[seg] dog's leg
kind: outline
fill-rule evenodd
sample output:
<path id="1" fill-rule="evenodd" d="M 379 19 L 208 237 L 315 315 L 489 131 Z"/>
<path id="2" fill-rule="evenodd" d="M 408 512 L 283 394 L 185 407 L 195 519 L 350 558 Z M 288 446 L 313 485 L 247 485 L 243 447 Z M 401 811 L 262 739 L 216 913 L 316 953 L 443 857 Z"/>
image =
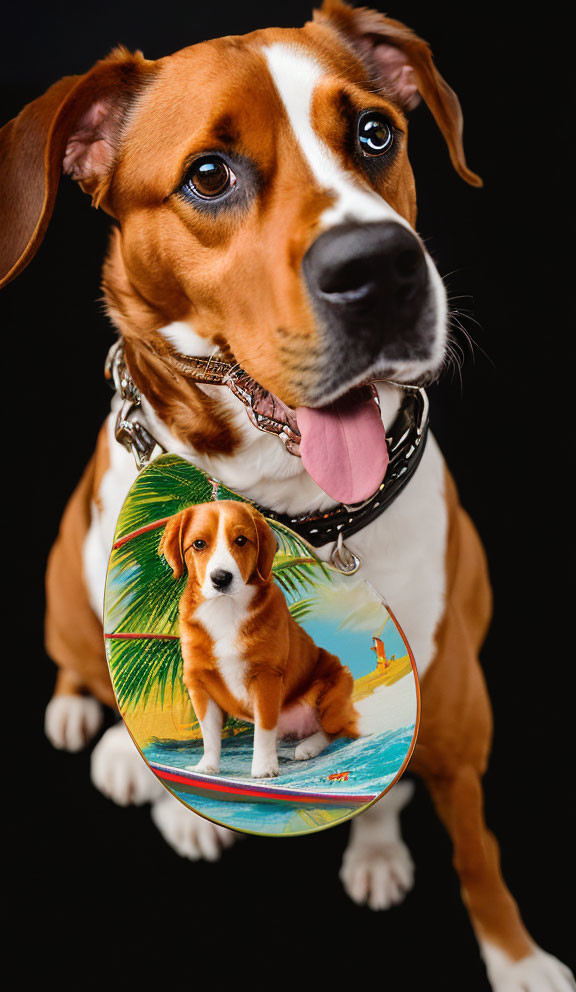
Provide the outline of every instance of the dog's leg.
<path id="1" fill-rule="evenodd" d="M 113 706 L 114 698 L 105 656 L 101 622 L 90 605 L 83 569 L 83 547 L 91 520 L 91 505 L 95 484 L 97 459 L 94 455 L 64 512 L 59 533 L 49 558 L 46 579 L 47 610 L 45 631 L 47 652 L 59 667 L 54 694 L 45 713 L 45 732 L 55 747 L 75 751 L 84 747 L 99 730 L 102 718 L 100 701 Z"/>
<path id="2" fill-rule="evenodd" d="M 447 571 L 446 604 L 443 618 L 435 634 L 436 654 L 422 681 L 422 703 L 420 733 L 410 766 L 427 784 L 439 815 L 452 838 L 455 866 L 459 874 L 463 897 L 485 960 L 494 992 L 568 992 L 575 987 L 565 967 L 537 947 L 524 927 L 517 905 L 506 886 L 500 870 L 498 845 L 484 821 L 482 777 L 488 763 L 492 734 L 492 714 L 487 688 L 477 656 L 490 618 L 490 591 L 484 552 L 469 518 L 458 506 L 455 490 L 448 478 L 449 527 L 446 559 Z"/>
<path id="3" fill-rule="evenodd" d="M 208 774 L 218 774 L 220 770 L 221 750 L 221 741 L 223 721 L 223 713 L 221 708 L 208 696 L 202 706 L 199 702 L 198 691 L 194 695 L 190 693 L 192 704 L 197 715 L 203 711 L 203 718 L 198 716 L 204 744 L 204 755 L 195 767 L 199 771 Z"/>
<path id="4" fill-rule="evenodd" d="M 106 463 L 106 435 L 104 430 L 99 437 L 97 455 L 92 458 L 64 513 L 58 537 L 49 558 L 46 581 L 47 592 L 46 639 L 47 652 L 59 666 L 54 695 L 46 710 L 45 727 L 48 737 L 56 747 L 79 750 L 98 732 L 102 717 L 100 701 L 111 706 L 115 704 L 105 656 L 101 621 L 91 606 L 85 579 L 83 553 L 87 535 L 92 522 L 91 507 L 99 489 L 97 462 Z M 166 841 L 182 856 L 215 860 L 223 848 L 230 846 L 235 836 L 232 832 L 216 826 L 186 808 L 165 790 L 143 760 L 124 726 L 121 722 L 105 733 L 92 754 L 92 779 L 97 788 L 119 804 L 154 802 L 152 817 Z"/>
<path id="5" fill-rule="evenodd" d="M 254 736 L 254 746 L 251 773 L 252 777 L 259 778 L 274 777 L 278 775 L 277 739 L 278 735 L 277 726 L 269 727 L 264 726 L 261 720 L 257 719 L 255 723 Z"/>
<path id="6" fill-rule="evenodd" d="M 400 811 L 409 801 L 413 792 L 413 783 L 402 781 L 368 810 L 353 819 L 349 842 L 344 854 L 340 877 L 347 893 L 352 900 L 360 905 L 366 904 L 373 910 L 383 910 L 402 901 L 413 885 L 414 869 L 410 854 L 402 839 L 400 829 Z"/>
<path id="7" fill-rule="evenodd" d="M 54 747 L 72 752 L 76 752 L 84 748 L 97 733 L 101 726 L 103 717 L 102 708 L 97 700 L 83 692 L 82 686 L 75 674 L 64 669 L 59 669 L 54 694 L 46 709 L 44 726 L 46 735 Z"/>
<path id="8" fill-rule="evenodd" d="M 518 908 L 501 875 L 497 842 L 485 825 L 483 811 L 483 794 L 480 776 L 473 766 L 462 766 L 452 777 L 425 777 L 439 815 L 450 833 L 454 850 L 454 863 L 460 878 L 463 897 L 476 933 L 494 992 L 574 992 L 576 984 L 569 970 L 555 958 L 541 950 L 532 940 L 524 927 Z"/>
<path id="9" fill-rule="evenodd" d="M 342 665 L 339 658 L 320 648 L 314 675 L 315 681 L 328 687 L 320 691 L 317 702 L 317 711 L 322 729 L 329 740 L 339 736 L 354 738 L 358 736 L 358 714 L 353 704 L 354 679 L 348 667 Z"/>
<path id="10" fill-rule="evenodd" d="M 165 840 L 180 856 L 195 860 L 215 861 L 219 859 L 222 851 L 233 844 L 237 836 L 234 832 L 211 822 L 189 809 L 173 796 L 167 793 L 152 806 L 152 819 Z"/>
<path id="11" fill-rule="evenodd" d="M 278 775 L 278 758 L 277 753 L 278 725 L 281 703 L 281 682 L 279 677 L 265 674 L 255 680 L 254 733 L 254 746 L 251 773 L 252 777 L 259 778 L 274 777 Z"/>
<path id="12" fill-rule="evenodd" d="M 161 798 L 164 794 L 164 788 L 150 769 L 136 747 L 123 723 L 119 722 L 105 733 L 92 752 L 91 761 L 91 775 L 94 785 L 105 795 L 121 806 L 140 805 Z"/>
<path id="13" fill-rule="evenodd" d="M 92 753 L 92 780 L 99 790 L 120 805 L 152 803 L 152 820 L 166 841 L 180 856 L 196 860 L 216 861 L 223 850 L 234 842 L 235 833 L 213 824 L 186 807 L 163 787 L 138 751 L 123 723 L 119 723 L 106 732 Z"/>
<path id="14" fill-rule="evenodd" d="M 318 688 L 314 704 L 321 729 L 302 741 L 297 745 L 293 756 L 295 760 L 308 760 L 317 756 L 327 747 L 331 740 L 337 737 L 358 737 L 357 723 L 358 716 L 352 701 L 354 681 L 349 669 L 343 665 L 337 657 L 320 648 L 318 654 L 318 659 L 314 674 L 315 682 Z"/>

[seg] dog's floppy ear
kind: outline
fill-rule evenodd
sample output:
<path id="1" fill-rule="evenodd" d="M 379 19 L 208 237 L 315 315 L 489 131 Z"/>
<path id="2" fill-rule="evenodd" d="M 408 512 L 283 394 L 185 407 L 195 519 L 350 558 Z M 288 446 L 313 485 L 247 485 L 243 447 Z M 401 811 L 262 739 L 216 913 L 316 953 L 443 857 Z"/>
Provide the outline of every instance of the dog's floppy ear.
<path id="1" fill-rule="evenodd" d="M 386 92 L 407 112 L 424 99 L 445 139 L 453 166 L 460 176 L 471 185 L 478 187 L 483 185 L 481 178 L 467 167 L 462 141 L 463 119 L 460 103 L 456 95 L 435 67 L 429 45 L 404 24 L 368 8 L 353 8 L 342 0 L 324 0 L 321 10 L 314 12 L 315 20 L 332 25 L 353 44 L 382 82 Z"/>
<path id="2" fill-rule="evenodd" d="M 194 513 L 195 507 L 188 507 L 168 519 L 158 549 L 158 555 L 165 557 L 172 570 L 175 579 L 180 578 L 186 567 L 183 543 L 186 531 Z"/>
<path id="3" fill-rule="evenodd" d="M 33 258 L 43 238 L 52 213 L 61 172 L 77 180 L 85 191 L 91 194 L 94 205 L 99 205 L 105 195 L 116 157 L 127 112 L 145 83 L 155 72 L 153 65 L 139 53 L 131 54 L 124 49 L 118 49 L 83 76 L 66 77 L 57 82 L 42 96 L 25 107 L 20 114 L 0 129 L 0 288 L 15 277 Z"/>
<path id="4" fill-rule="evenodd" d="M 256 572 L 262 582 L 266 582 L 270 579 L 274 558 L 278 547 L 276 537 L 273 531 L 264 518 L 260 513 L 252 508 L 251 511 L 256 534 L 257 555 Z"/>

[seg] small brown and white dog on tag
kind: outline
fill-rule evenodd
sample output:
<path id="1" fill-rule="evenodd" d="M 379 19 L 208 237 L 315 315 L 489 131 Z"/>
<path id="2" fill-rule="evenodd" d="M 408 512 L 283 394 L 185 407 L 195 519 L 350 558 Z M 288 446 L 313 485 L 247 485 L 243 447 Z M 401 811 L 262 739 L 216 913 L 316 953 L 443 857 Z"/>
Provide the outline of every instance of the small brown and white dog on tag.
<path id="1" fill-rule="evenodd" d="M 159 554 L 164 556 L 178 579 L 186 569 L 189 577 L 179 605 L 180 639 L 183 661 L 183 679 L 201 728 L 205 752 L 196 769 L 212 775 L 220 771 L 221 733 L 226 714 L 254 723 L 253 778 L 273 777 L 278 774 L 277 741 L 283 737 L 300 739 L 293 756 L 298 760 L 316 757 L 335 737 L 358 737 L 357 714 L 352 703 L 353 677 L 339 659 L 320 647 L 292 617 L 283 594 L 272 578 L 272 566 L 277 544 L 274 533 L 260 513 L 245 503 L 230 500 L 200 504 L 184 510 L 169 518 L 159 545 Z"/>
<path id="2" fill-rule="evenodd" d="M 49 224 L 61 175 L 72 178 L 114 222 L 102 279 L 107 311 L 123 341 L 127 369 L 141 397 L 138 415 L 151 438 L 262 508 L 308 522 L 338 511 L 345 520 L 380 492 L 390 428 L 399 420 L 406 389 L 437 378 L 446 362 L 448 299 L 442 279 L 416 230 L 416 185 L 408 155 L 409 112 L 423 99 L 437 123 L 457 174 L 474 187 L 482 182 L 465 163 L 460 102 L 435 65 L 428 44 L 400 22 L 339 0 L 325 0 L 310 22 L 297 29 L 270 28 L 196 44 L 154 61 L 120 47 L 81 76 L 61 78 L 0 132 L 0 286 L 17 276 L 36 254 Z M 478 656 L 491 616 L 491 592 L 484 552 L 432 435 L 416 470 L 395 501 L 345 538 L 364 578 L 390 603 L 415 656 L 422 690 L 422 720 L 409 770 L 422 778 L 452 842 L 463 895 L 495 992 L 563 992 L 574 987 L 563 965 L 535 945 L 501 874 L 498 845 L 484 821 L 483 781 L 493 737 L 491 707 Z M 47 650 L 59 667 L 54 696 L 46 711 L 46 731 L 55 746 L 72 750 L 84 746 L 98 730 L 102 704 L 115 705 L 103 646 L 102 607 L 107 564 L 119 511 L 137 472 L 131 455 L 114 438 L 121 401 L 116 397 L 89 464 L 65 512 L 47 571 Z M 121 724 L 106 730 L 93 752 L 92 780 L 118 803 L 152 802 L 152 818 L 170 844 L 186 856 L 215 856 L 234 836 L 187 810 L 158 783 Z M 380 910 L 398 902 L 413 884 L 412 861 L 401 835 L 399 812 L 410 793 L 403 781 L 351 825 L 341 876 L 350 898 Z M 255 384 L 251 417 L 240 397 L 223 387 L 192 381 L 186 370 L 217 352 Z M 327 562 L 336 551 L 334 535 L 317 552 Z M 257 429 L 272 418 L 279 424 L 280 435 Z M 70 327 L 68 350 L 73 353 L 76 328 Z"/>

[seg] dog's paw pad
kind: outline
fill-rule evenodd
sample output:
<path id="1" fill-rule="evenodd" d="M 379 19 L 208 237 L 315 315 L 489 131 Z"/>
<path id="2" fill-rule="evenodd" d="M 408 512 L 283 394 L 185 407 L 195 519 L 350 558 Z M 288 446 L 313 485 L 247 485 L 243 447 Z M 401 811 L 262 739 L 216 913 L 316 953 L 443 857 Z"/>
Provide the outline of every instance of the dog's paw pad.
<path id="1" fill-rule="evenodd" d="M 414 867 L 408 848 L 400 841 L 376 846 L 352 843 L 345 852 L 340 877 L 348 896 L 358 905 L 367 905 L 373 910 L 383 910 L 401 902 L 412 887 L 414 876 Z"/>
<path id="2" fill-rule="evenodd" d="M 69 694 L 53 696 L 46 709 L 44 726 L 46 735 L 54 747 L 76 753 L 86 747 L 99 730 L 103 719 L 102 708 L 96 699 L 89 696 L 80 696 Z"/>
<path id="3" fill-rule="evenodd" d="M 533 953 L 517 961 L 513 961 L 505 956 L 499 949 L 485 944 L 483 950 L 489 977 L 493 992 L 576 992 L 576 981 L 570 969 L 556 958 L 539 948 L 535 949 Z"/>
<path id="4" fill-rule="evenodd" d="M 91 762 L 91 775 L 94 785 L 105 795 L 121 806 L 140 805 L 158 798 L 164 792 L 163 788 L 138 751 L 123 724 L 117 724 L 106 732 L 93 751 Z"/>
<path id="5" fill-rule="evenodd" d="M 206 820 L 186 807 L 172 796 L 167 795 L 152 806 L 152 819 L 165 840 L 180 856 L 195 860 L 215 861 L 219 859 L 223 850 L 229 847 L 234 843 L 236 836 L 232 831 Z"/>

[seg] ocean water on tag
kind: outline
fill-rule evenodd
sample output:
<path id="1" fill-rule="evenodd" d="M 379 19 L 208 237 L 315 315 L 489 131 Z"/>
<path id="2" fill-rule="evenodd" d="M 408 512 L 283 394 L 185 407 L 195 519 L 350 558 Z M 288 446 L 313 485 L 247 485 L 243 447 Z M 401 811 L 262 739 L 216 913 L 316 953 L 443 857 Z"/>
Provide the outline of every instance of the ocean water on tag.
<path id="1" fill-rule="evenodd" d="M 334 741 L 316 758 L 305 761 L 294 761 L 291 757 L 296 746 L 294 742 L 280 742 L 279 747 L 279 776 L 273 779 L 252 779 L 250 773 L 253 748 L 253 730 L 248 730 L 222 741 L 221 775 L 226 778 L 273 788 L 289 787 L 304 791 L 363 796 L 378 796 L 389 786 L 402 767 L 413 739 L 414 725 L 352 740 L 340 738 Z M 271 802 L 228 801 L 201 795 L 190 795 L 171 786 L 172 791 L 188 805 L 210 818 L 233 828 L 265 834 L 285 834 L 306 832 L 334 824 L 360 809 L 362 805 L 333 804 L 315 807 L 313 803 L 286 802 L 282 800 Z M 148 761 L 183 770 L 192 770 L 203 754 L 202 740 L 186 742 L 155 739 L 146 745 L 143 753 Z"/>

